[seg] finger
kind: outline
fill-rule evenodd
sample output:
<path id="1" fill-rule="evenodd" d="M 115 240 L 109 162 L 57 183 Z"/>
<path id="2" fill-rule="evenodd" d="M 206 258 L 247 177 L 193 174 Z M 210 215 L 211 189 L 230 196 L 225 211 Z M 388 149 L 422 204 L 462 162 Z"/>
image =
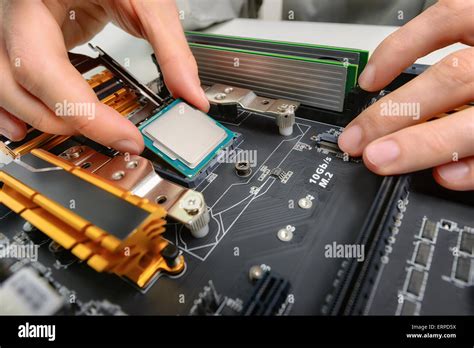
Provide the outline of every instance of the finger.
<path id="1" fill-rule="evenodd" d="M 474 48 L 468 48 L 451 54 L 419 76 L 400 88 L 383 98 L 363 112 L 348 125 L 339 139 L 339 145 L 342 150 L 353 156 L 359 156 L 367 144 L 380 137 L 406 127 L 419 123 L 474 100 Z"/>
<path id="2" fill-rule="evenodd" d="M 369 91 L 375 91 L 383 88 L 419 58 L 450 44 L 458 42 L 463 42 L 470 45 L 474 44 L 474 27 L 472 23 L 474 16 L 474 2 L 462 0 L 445 0 L 433 5 L 417 17 L 396 31 L 383 41 L 374 52 L 359 79 L 359 83 L 362 88 Z"/>
<path id="3" fill-rule="evenodd" d="M 0 104 L 8 113 L 29 124 L 40 131 L 52 134 L 69 135 L 74 134 L 74 128 L 69 125 L 59 118 L 40 101 L 17 84 L 8 68 L 3 70 L 0 66 L 2 77 L 2 84 L 9 87 L 3 89 L 0 93 Z"/>
<path id="4" fill-rule="evenodd" d="M 114 110 L 100 103 L 90 87 L 77 70 L 70 64 L 60 28 L 41 1 L 21 0 L 10 2 L 5 12 L 5 21 L 4 25 L 6 45 L 10 59 L 13 75 L 16 81 L 32 94 L 41 100 L 49 109 L 57 111 L 68 111 L 56 113 L 66 122 L 79 132 L 97 142 L 124 152 L 140 153 L 144 147 L 142 137 L 136 127 Z M 14 65 L 14 61 L 20 61 L 19 66 Z"/>
<path id="5" fill-rule="evenodd" d="M 40 101 L 29 93 L 16 82 L 12 74 L 8 56 L 3 36 L 3 31 L 0 29 L 0 75 L 2 78 L 2 88 L 0 90 L 0 106 L 4 108 L 6 112 L 29 124 L 40 131 L 47 132 L 54 134 L 68 135 L 74 133 L 74 129 L 59 118 Z M 21 64 L 21 61 L 15 61 L 14 65 Z"/>
<path id="6" fill-rule="evenodd" d="M 433 174 L 436 181 L 441 185 L 447 188 L 452 190 L 463 191 L 474 190 L 474 157 L 470 157 L 459 161 L 447 164 L 438 167 L 434 169 Z"/>
<path id="7" fill-rule="evenodd" d="M 410 127 L 384 137 L 375 141 L 368 145 L 363 154 L 364 161 L 368 168 L 378 174 L 385 175 L 401 174 L 438 166 L 450 162 L 454 159 L 459 159 L 474 156 L 474 108 L 471 107 L 444 118 Z"/>
<path id="8" fill-rule="evenodd" d="M 178 15 L 178 11 L 174 1 L 166 0 L 167 1 L 154 2 L 148 1 L 132 2 L 136 13 L 141 23 L 146 38 L 152 45 L 163 73 L 166 85 L 174 97 L 180 97 L 204 111 L 209 111 L 209 103 L 207 98 L 200 85 L 197 66 L 196 62 L 190 50 L 183 31 Z"/>
<path id="9" fill-rule="evenodd" d="M 19 120 L 15 117 L 2 108 L 0 106 L 0 134 L 13 141 L 19 141 L 23 139 L 26 135 L 26 131 L 27 131 L 25 123 Z"/>

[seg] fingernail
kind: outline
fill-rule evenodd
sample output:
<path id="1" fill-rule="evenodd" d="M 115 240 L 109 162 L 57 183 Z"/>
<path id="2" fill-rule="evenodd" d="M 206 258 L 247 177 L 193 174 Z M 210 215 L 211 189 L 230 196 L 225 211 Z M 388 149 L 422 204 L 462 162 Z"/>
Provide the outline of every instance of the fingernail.
<path id="1" fill-rule="evenodd" d="M 362 129 L 359 125 L 354 125 L 344 130 L 344 131 L 340 136 L 338 142 L 339 145 L 344 152 L 351 153 L 357 152 L 359 148 L 362 141 Z"/>
<path id="2" fill-rule="evenodd" d="M 362 73 L 359 78 L 359 84 L 362 89 L 368 89 L 372 86 L 375 81 L 376 71 L 376 66 L 372 64 L 368 64 Z"/>
<path id="3" fill-rule="evenodd" d="M 373 144 L 368 146 L 366 150 L 366 156 L 369 161 L 375 166 L 380 168 L 385 167 L 393 163 L 399 157 L 401 152 L 400 148 L 396 142 L 392 140 L 388 140 L 382 142 Z"/>
<path id="4" fill-rule="evenodd" d="M 0 128 L 0 134 L 1 134 L 10 140 L 12 140 L 12 136 L 11 132 L 4 128 Z"/>
<path id="5" fill-rule="evenodd" d="M 119 140 L 121 141 L 117 141 L 111 145 L 111 147 L 119 151 L 126 153 L 135 154 L 139 154 L 140 152 L 140 148 L 135 142 L 128 140 Z"/>
<path id="6" fill-rule="evenodd" d="M 452 181 L 461 179 L 466 177 L 469 173 L 470 169 L 468 165 L 466 163 L 462 162 L 455 162 L 457 163 L 453 163 L 442 166 L 438 168 L 438 173 L 444 180 L 448 181 Z"/>

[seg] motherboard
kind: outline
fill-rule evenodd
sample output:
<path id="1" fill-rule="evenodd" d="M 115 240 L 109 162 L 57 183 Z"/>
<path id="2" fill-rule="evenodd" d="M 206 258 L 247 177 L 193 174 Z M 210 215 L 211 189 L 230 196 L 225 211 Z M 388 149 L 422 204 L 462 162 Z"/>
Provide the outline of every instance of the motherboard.
<path id="1" fill-rule="evenodd" d="M 399 177 L 379 177 L 368 170 L 360 158 L 352 158 L 341 151 L 336 143 L 346 124 L 369 105 L 422 72 L 424 67 L 414 66 L 383 91 L 370 94 L 359 89 L 355 81 L 368 60 L 366 51 L 187 33 L 199 66 L 203 88 L 212 106 L 209 116 L 170 95 L 160 76 L 145 87 L 98 47 L 96 59 L 70 53 L 71 62 L 82 73 L 101 101 L 121 113 L 141 130 L 148 148 L 139 157 L 120 153 L 79 136 L 68 137 L 43 134 L 31 128 L 21 144 L 1 139 L 0 246 L 0 296 L 3 314 L 99 315 L 474 315 L 474 198 L 471 192 L 450 192 L 436 185 L 427 171 Z M 193 127 L 181 126 L 187 116 Z"/>

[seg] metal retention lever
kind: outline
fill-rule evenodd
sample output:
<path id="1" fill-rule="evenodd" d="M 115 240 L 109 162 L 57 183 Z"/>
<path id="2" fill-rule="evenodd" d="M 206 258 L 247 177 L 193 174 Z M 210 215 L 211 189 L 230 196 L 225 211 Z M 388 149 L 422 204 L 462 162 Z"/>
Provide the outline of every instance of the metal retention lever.
<path id="1" fill-rule="evenodd" d="M 295 112 L 300 105 L 299 102 L 283 99 L 272 99 L 257 96 L 254 92 L 248 89 L 234 87 L 221 84 L 216 84 L 204 89 L 209 102 L 213 105 L 222 106 L 238 106 L 247 111 L 256 112 L 275 117 L 281 135 L 288 136 L 293 133 L 293 127 L 295 123 Z"/>

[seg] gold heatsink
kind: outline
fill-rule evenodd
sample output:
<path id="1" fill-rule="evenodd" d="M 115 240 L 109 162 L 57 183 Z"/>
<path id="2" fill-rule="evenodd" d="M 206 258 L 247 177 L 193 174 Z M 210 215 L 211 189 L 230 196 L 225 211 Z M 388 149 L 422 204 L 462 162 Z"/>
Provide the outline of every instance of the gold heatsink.
<path id="1" fill-rule="evenodd" d="M 36 149 L 19 161 L 13 162 L 0 171 L 0 180 L 3 184 L 0 194 L 0 202 L 25 219 L 98 272 L 109 272 L 129 279 L 140 287 L 146 287 L 155 276 L 161 272 L 176 274 L 184 270 L 184 260 L 175 247 L 162 238 L 165 222 L 166 210 L 159 205 L 134 195 L 44 150 Z M 36 170 L 33 165 L 39 166 Z"/>

